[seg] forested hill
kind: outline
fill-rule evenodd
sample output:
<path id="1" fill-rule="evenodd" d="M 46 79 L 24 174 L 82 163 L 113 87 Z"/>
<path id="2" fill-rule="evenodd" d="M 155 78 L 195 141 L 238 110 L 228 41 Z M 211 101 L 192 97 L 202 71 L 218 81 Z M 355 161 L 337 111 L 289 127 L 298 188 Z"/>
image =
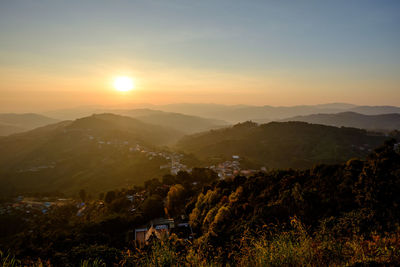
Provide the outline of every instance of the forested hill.
<path id="1" fill-rule="evenodd" d="M 143 122 L 134 118 L 108 113 L 98 114 L 75 120 L 71 125 L 67 127 L 67 130 L 84 130 L 98 134 L 111 138 L 127 138 L 133 140 L 140 141 L 147 145 L 163 145 L 171 143 L 178 139 L 183 133 L 168 127 L 155 125 Z"/>
<path id="2" fill-rule="evenodd" d="M 169 127 L 177 130 L 184 133 L 189 134 L 215 129 L 221 128 L 229 125 L 225 121 L 200 117 L 177 113 L 165 112 L 156 110 L 146 109 L 135 109 L 131 110 L 122 110 L 112 113 L 120 114 L 132 117 L 147 123 L 163 126 Z"/>
<path id="3" fill-rule="evenodd" d="M 282 120 L 283 121 L 299 121 L 311 123 L 329 125 L 339 127 L 343 126 L 348 127 L 352 127 L 370 130 L 380 131 L 384 131 L 389 132 L 393 130 L 400 129 L 400 114 L 396 113 L 391 114 L 369 115 L 365 115 L 353 112 L 341 112 L 343 113 L 331 114 L 315 114 L 304 116 L 298 116 Z"/>
<path id="4" fill-rule="evenodd" d="M 227 159 L 234 155 L 238 155 L 257 166 L 265 166 L 269 168 L 306 168 L 318 163 L 334 163 L 343 162 L 354 157 L 364 158 L 374 147 L 382 144 L 386 138 L 382 135 L 369 133 L 367 131 L 353 128 L 341 128 L 297 122 L 275 122 L 259 125 L 252 122 L 244 122 L 231 127 L 185 137 L 178 142 L 177 147 L 185 152 L 192 153 L 203 159 Z"/>
<path id="5" fill-rule="evenodd" d="M 385 145 L 377 149 L 364 160 L 352 159 L 343 164 L 331 165 L 319 165 L 303 171 L 289 170 L 279 170 L 267 173 L 261 173 L 247 179 L 239 176 L 233 179 L 220 181 L 202 191 L 191 206 L 190 221 L 194 231 L 201 233 L 202 246 L 215 248 L 209 252 L 216 256 L 218 249 L 229 258 L 236 245 L 232 240 L 243 240 L 246 230 L 249 235 L 256 233 L 257 238 L 273 239 L 277 232 L 273 225 L 283 228 L 290 224 L 304 235 L 306 231 L 326 243 L 323 245 L 310 239 L 307 241 L 314 242 L 313 250 L 325 254 L 324 265 L 330 265 L 325 261 L 344 261 L 333 256 L 334 246 L 326 246 L 328 242 L 356 236 L 367 236 L 391 233 L 398 231 L 400 215 L 398 207 L 400 203 L 400 147 L 389 140 Z M 271 253 L 284 254 L 285 246 L 290 245 L 289 253 L 298 253 L 292 239 L 286 239 L 280 236 L 279 243 L 270 246 L 277 249 Z M 243 256 L 247 258 L 250 266 L 259 263 L 245 252 Z M 270 255 L 266 243 L 260 242 L 260 247 L 266 246 L 264 253 Z M 270 259 L 263 259 L 268 262 L 274 262 L 272 254 Z M 391 261 L 400 259 L 392 254 Z M 395 250 L 399 248 L 397 244 L 390 248 Z M 314 255 L 311 259 L 315 260 L 321 256 Z M 298 225 L 299 221 L 304 223 L 305 227 Z M 370 249 L 376 244 L 370 242 Z M 301 255 L 298 260 L 305 262 Z M 253 257 L 261 257 L 256 252 Z"/>
<path id="6" fill-rule="evenodd" d="M 95 192 L 101 190 L 125 186 L 127 182 L 138 185 L 148 178 L 160 175 L 160 165 L 166 164 L 165 159 L 156 156 L 150 160 L 145 154 L 130 151 L 138 145 L 155 150 L 155 147 L 174 141 L 182 134 L 178 132 L 164 127 L 147 124 L 135 119 L 111 114 L 99 114 L 72 121 L 67 121 L 43 127 L 27 132 L 0 138 L 0 175 L 1 193 L 48 191 L 73 192 L 82 188 Z"/>

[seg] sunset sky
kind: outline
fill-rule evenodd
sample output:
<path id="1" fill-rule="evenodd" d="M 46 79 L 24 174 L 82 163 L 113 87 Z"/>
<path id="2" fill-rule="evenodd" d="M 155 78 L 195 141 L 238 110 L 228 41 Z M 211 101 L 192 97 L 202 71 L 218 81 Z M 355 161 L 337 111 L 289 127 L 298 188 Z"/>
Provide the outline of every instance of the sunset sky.
<path id="1" fill-rule="evenodd" d="M 400 1 L 339 0 L 325 1 L 270 1 L 264 0 L 244 1 L 225 0 L 205 1 L 172 0 L 164 1 L 117 1 L 95 0 L 91 1 L 53 0 L 42 1 L 0 0 L 0 112 L 39 111 L 88 105 L 121 106 L 138 103 L 166 104 L 183 102 L 266 105 L 293 105 L 338 102 L 373 105 L 400 105 Z M 122 92 L 113 89 L 113 80 L 119 76 L 128 76 L 134 80 L 135 90 Z"/>

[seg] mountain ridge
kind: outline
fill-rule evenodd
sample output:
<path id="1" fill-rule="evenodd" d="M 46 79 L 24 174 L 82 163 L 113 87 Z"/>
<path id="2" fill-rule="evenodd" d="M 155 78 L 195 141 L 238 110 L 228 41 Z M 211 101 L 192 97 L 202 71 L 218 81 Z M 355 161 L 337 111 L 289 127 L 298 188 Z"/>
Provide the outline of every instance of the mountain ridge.
<path id="1" fill-rule="evenodd" d="M 166 164 L 165 159 L 155 156 L 151 159 L 143 153 L 132 151 L 137 145 L 151 149 L 163 146 L 167 143 L 172 142 L 184 134 L 168 128 L 145 123 L 129 117 L 112 114 L 96 114 L 91 116 L 71 121 L 65 121 L 49 125 L 26 132 L 3 137 L 0 138 L 0 186 L 2 193 L 12 192 L 49 191 L 72 192 L 84 188 L 91 192 L 98 192 L 103 190 L 125 186 L 127 182 L 134 184 L 140 184 L 145 180 L 165 173 L 159 166 Z"/>
<path id="2" fill-rule="evenodd" d="M 386 131 L 386 132 L 398 129 L 400 129 L 400 114 L 396 113 L 373 115 L 365 115 L 350 111 L 342 112 L 341 113 L 331 114 L 322 113 L 303 116 L 298 116 L 285 119 L 280 121 L 301 121 L 310 123 L 321 124 L 340 127 L 342 126 L 358 128 L 370 130 Z"/>
<path id="3" fill-rule="evenodd" d="M 42 115 L 34 113 L 0 113 L 0 136 L 3 136 L 12 134 L 31 130 L 35 128 L 58 122 L 59 120 Z"/>
<path id="4" fill-rule="evenodd" d="M 256 167 L 265 166 L 269 168 L 306 168 L 318 163 L 336 163 L 343 162 L 353 157 L 365 157 L 371 149 L 383 143 L 386 137 L 380 134 L 373 134 L 361 129 L 320 125 L 303 122 L 273 122 L 259 125 L 253 122 L 245 122 L 226 128 L 183 137 L 177 144 L 177 148 L 188 153 L 192 153 L 202 159 L 218 158 L 227 160 L 236 155 L 255 164 Z"/>

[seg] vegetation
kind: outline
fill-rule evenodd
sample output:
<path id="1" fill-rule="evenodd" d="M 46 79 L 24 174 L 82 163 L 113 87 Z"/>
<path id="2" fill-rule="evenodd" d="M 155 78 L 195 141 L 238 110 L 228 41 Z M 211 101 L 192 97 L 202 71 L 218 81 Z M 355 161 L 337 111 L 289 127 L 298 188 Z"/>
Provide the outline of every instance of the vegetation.
<path id="1" fill-rule="evenodd" d="M 349 127 L 365 129 L 374 131 L 378 131 L 389 132 L 400 128 L 400 114 L 395 113 L 391 114 L 369 115 L 365 115 L 353 112 L 340 112 L 342 113 L 330 114 L 315 114 L 303 116 L 292 117 L 282 121 L 299 121 L 317 124 L 329 125 L 339 127 Z"/>
<path id="2" fill-rule="evenodd" d="M 389 114 L 396 113 L 400 113 L 400 108 L 395 106 L 359 106 L 343 103 L 335 103 L 315 105 L 285 106 L 272 106 L 230 105 L 186 103 L 188 104 L 177 104 L 159 105 L 155 107 L 156 109 L 165 111 L 182 113 L 209 118 L 215 118 L 235 123 L 251 120 L 263 123 L 269 122 L 275 120 L 279 120 L 301 115 L 306 115 L 324 113 L 354 112 L 367 115 Z M 149 107 L 154 108 L 154 106 Z"/>
<path id="3" fill-rule="evenodd" d="M 113 113 L 120 114 L 133 117 L 146 123 L 164 126 L 165 127 L 169 127 L 188 134 L 205 131 L 213 129 L 220 128 L 227 125 L 227 122 L 221 120 L 211 119 L 177 113 L 164 112 L 162 111 L 147 109 L 136 109 L 132 110 L 125 110 L 113 111 Z"/>
<path id="4" fill-rule="evenodd" d="M 397 145 L 393 139 L 370 154 L 366 160 L 352 159 L 344 164 L 330 165 L 318 165 L 308 170 L 279 170 L 257 174 L 248 178 L 238 176 L 233 179 L 217 180 L 217 176 L 207 169 L 196 169 L 191 174 L 182 172 L 175 176 L 165 175 L 162 181 L 155 179 L 147 181 L 144 186 L 109 192 L 103 195 L 104 199 L 88 201 L 82 208 L 73 203 L 53 207 L 45 214 L 36 213 L 28 216 L 24 213 L 5 214 L 0 220 L 3 224 L 0 239 L 0 250 L 11 252 L 2 256 L 3 264 L 36 264 L 41 260 L 55 265 L 108 266 L 115 264 L 126 266 L 138 265 L 157 266 L 222 266 L 226 265 L 247 266 L 283 266 L 303 265 L 318 266 L 323 265 L 344 266 L 380 264 L 400 265 L 400 216 L 398 208 L 400 204 L 400 156 Z M 156 217 L 165 216 L 165 212 L 178 219 L 181 215 L 187 214 L 195 236 L 192 242 L 173 234 L 167 239 L 155 240 L 144 246 L 137 246 L 129 235 L 130 231 Z M 80 198 L 86 198 L 85 191 L 80 191 Z M 133 195 L 139 196 L 130 201 L 126 198 Z"/>
<path id="5" fill-rule="evenodd" d="M 138 145 L 152 151 L 155 145 L 162 145 L 177 138 L 181 135 L 173 130 L 162 127 L 147 124 L 131 118 L 109 114 L 101 114 L 79 119 L 73 122 L 67 121 L 41 128 L 28 132 L 6 137 L 0 139 L 0 190 L 0 194 L 24 194 L 34 192 L 44 192 L 57 191 L 68 195 L 75 194 L 83 187 L 89 193 L 95 194 L 106 190 L 125 187 L 131 184 L 139 185 L 151 177 L 160 177 L 168 171 L 159 168 L 167 163 L 166 159 L 156 155 L 150 157 L 140 151 L 130 151 Z"/>
<path id="6" fill-rule="evenodd" d="M 257 168 L 261 166 L 265 166 L 270 169 L 277 168 L 309 168 L 318 163 L 332 164 L 344 162 L 353 157 L 363 158 L 375 147 L 383 143 L 386 137 L 382 135 L 372 134 L 364 130 L 349 128 L 341 128 L 297 122 L 290 122 L 282 123 L 274 122 L 260 125 L 250 122 L 244 122 L 232 127 L 189 136 L 182 139 L 178 144 L 178 148 L 188 153 L 192 153 L 202 159 L 216 158 L 220 161 L 222 159 L 230 159 L 232 155 L 240 155 L 250 168 Z"/>

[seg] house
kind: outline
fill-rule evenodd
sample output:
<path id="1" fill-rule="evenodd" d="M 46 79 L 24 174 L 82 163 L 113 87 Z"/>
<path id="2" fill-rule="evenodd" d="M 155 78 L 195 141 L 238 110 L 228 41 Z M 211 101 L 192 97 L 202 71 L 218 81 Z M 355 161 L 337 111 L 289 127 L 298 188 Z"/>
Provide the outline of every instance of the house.
<path id="1" fill-rule="evenodd" d="M 160 239 L 165 235 L 168 236 L 172 229 L 175 228 L 174 220 L 172 219 L 159 218 L 151 221 L 145 226 L 140 227 L 135 229 L 135 240 L 141 243 L 143 243 L 147 242 L 153 237 Z"/>
<path id="2" fill-rule="evenodd" d="M 145 228 L 136 228 L 135 231 L 135 240 L 141 243 L 145 243 L 146 239 L 145 238 L 147 231 L 148 230 L 146 226 Z"/>
<path id="3" fill-rule="evenodd" d="M 161 164 L 160 169 L 165 169 L 170 168 L 170 165 L 168 164 L 164 164 L 166 165 L 162 165 Z"/>
<path id="4" fill-rule="evenodd" d="M 267 172 L 267 169 L 265 166 L 261 167 L 260 171 L 261 170 L 263 172 Z"/>

